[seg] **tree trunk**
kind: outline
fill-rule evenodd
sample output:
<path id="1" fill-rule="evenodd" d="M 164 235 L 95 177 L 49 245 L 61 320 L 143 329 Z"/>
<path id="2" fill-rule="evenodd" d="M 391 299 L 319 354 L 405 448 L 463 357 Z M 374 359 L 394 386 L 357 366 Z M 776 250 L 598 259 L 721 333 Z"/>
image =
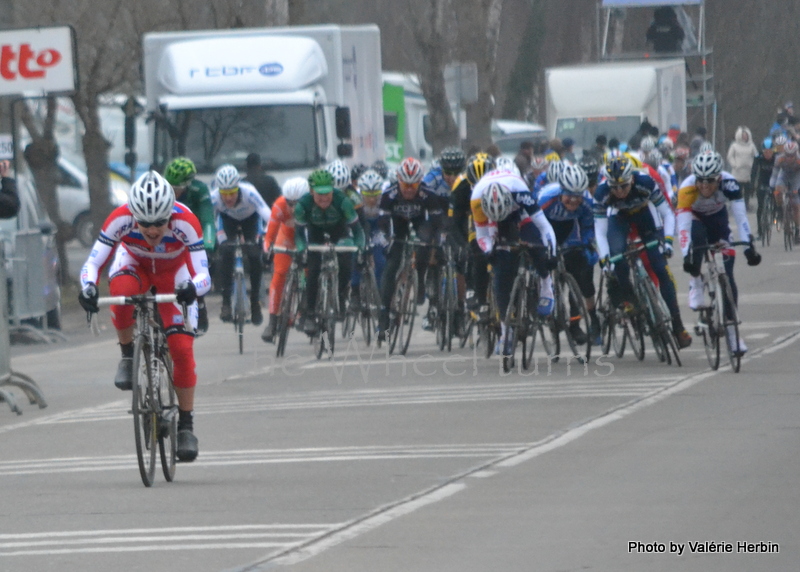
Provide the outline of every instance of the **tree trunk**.
<path id="1" fill-rule="evenodd" d="M 110 145 L 103 134 L 99 116 L 97 99 L 83 98 L 79 95 L 74 95 L 73 99 L 83 122 L 85 131 L 82 139 L 86 164 L 91 206 L 91 217 L 96 234 L 102 226 L 112 209 L 109 196 L 109 177 L 108 152 Z"/>
<path id="2" fill-rule="evenodd" d="M 502 0 L 481 0 L 481 7 L 484 11 L 485 17 L 485 25 L 484 36 L 485 48 L 482 53 L 483 57 L 478 59 L 478 102 L 467 107 L 467 117 L 468 139 L 469 144 L 484 148 L 492 142 L 491 131 L 491 122 L 494 116 L 494 99 L 493 94 L 496 81 L 496 59 L 502 10 Z"/>
<path id="3" fill-rule="evenodd" d="M 266 17 L 268 25 L 275 26 L 285 26 L 289 24 L 289 4 L 288 0 L 266 0 Z"/>
<path id="4" fill-rule="evenodd" d="M 460 139 L 456 122 L 454 121 L 446 93 L 444 75 L 444 66 L 439 57 L 433 56 L 426 61 L 419 75 L 422 92 L 427 104 L 431 126 L 429 134 L 434 155 L 438 155 L 443 148 L 452 145 L 460 145 Z"/>

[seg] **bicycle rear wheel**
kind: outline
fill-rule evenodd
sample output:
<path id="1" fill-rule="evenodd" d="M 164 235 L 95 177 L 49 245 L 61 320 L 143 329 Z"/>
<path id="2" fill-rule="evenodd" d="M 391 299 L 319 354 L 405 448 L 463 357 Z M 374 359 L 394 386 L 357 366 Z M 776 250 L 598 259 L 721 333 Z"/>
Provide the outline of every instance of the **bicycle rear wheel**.
<path id="1" fill-rule="evenodd" d="M 178 408 L 172 380 L 173 371 L 171 358 L 168 353 L 162 355 L 156 362 L 158 374 L 159 402 L 161 406 L 160 413 L 160 422 L 158 442 L 162 468 L 165 479 L 169 482 L 173 481 L 175 473 L 177 457 L 177 436 Z M 166 342 L 161 350 L 166 352 Z"/>
<path id="2" fill-rule="evenodd" d="M 138 334 L 134 346 L 133 368 L 132 409 L 134 420 L 135 441 L 139 468 L 143 483 L 147 488 L 153 485 L 156 463 L 156 444 L 158 432 L 158 420 L 160 412 L 155 410 L 153 405 L 156 398 L 152 394 L 153 383 L 152 358 L 152 352 L 150 346 L 145 342 L 143 334 Z"/>
<path id="3" fill-rule="evenodd" d="M 739 343 L 739 327 L 738 312 L 734 300 L 729 278 L 727 274 L 719 274 L 720 298 L 718 302 L 723 319 L 720 323 L 724 324 L 723 329 L 729 360 L 734 374 L 740 371 L 742 353 L 738 351 Z M 727 306 L 729 312 L 724 312 Z"/>
<path id="4" fill-rule="evenodd" d="M 664 343 L 663 334 L 662 330 L 665 318 L 662 314 L 655 290 L 655 288 L 649 278 L 642 278 L 639 283 L 639 299 L 645 310 L 645 319 L 647 323 L 649 333 L 656 355 L 660 362 L 671 363 L 671 357 Z"/>

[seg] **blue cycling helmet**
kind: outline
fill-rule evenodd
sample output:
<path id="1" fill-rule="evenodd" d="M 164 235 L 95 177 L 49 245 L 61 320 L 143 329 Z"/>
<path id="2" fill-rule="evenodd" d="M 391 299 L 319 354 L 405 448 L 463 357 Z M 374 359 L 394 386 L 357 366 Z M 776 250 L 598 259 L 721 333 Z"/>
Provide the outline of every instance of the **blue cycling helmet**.
<path id="1" fill-rule="evenodd" d="M 762 145 L 764 150 L 772 149 L 773 143 L 773 141 L 771 137 L 766 137 L 763 141 Z"/>

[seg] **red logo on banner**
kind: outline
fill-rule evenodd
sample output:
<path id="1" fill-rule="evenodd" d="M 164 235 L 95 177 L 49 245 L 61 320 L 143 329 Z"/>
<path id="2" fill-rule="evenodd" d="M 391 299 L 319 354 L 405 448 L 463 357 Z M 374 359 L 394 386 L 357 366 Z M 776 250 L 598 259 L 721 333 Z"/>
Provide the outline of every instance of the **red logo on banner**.
<path id="1" fill-rule="evenodd" d="M 19 46 L 18 52 L 14 50 L 14 46 L 8 45 L 3 45 L 0 51 L 0 76 L 6 80 L 13 80 L 17 78 L 17 72 L 22 78 L 29 79 L 44 78 L 45 70 L 58 64 L 62 59 L 61 53 L 54 49 L 45 49 L 35 53 L 29 44 L 24 43 Z M 16 61 L 17 65 L 13 66 Z"/>

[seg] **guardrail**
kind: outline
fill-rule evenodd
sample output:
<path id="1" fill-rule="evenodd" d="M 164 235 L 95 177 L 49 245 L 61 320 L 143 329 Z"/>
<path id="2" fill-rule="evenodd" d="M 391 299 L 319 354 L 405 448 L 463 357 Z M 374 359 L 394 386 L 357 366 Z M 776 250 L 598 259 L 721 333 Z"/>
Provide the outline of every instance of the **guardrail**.
<path id="1" fill-rule="evenodd" d="M 16 387 L 22 390 L 32 405 L 36 404 L 40 408 L 45 408 L 47 404 L 40 389 L 34 380 L 27 376 L 11 369 L 10 356 L 10 337 L 7 282 L 5 265 L 4 244 L 0 241 L 0 401 L 5 401 L 13 412 L 21 415 L 22 412 L 13 393 L 8 390 L 8 386 Z"/>

